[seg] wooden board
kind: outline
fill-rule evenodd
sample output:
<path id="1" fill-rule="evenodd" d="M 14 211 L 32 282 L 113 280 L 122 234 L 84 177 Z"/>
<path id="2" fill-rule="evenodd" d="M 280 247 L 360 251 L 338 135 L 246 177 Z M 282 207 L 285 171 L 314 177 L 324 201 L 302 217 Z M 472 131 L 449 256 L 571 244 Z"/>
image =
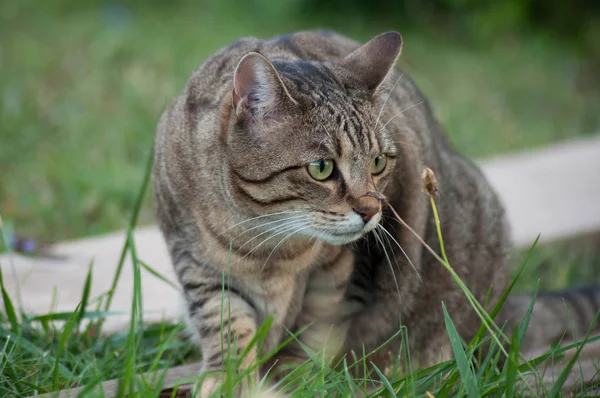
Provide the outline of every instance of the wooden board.
<path id="1" fill-rule="evenodd" d="M 172 386 L 180 380 L 193 377 L 199 374 L 200 366 L 200 362 L 171 368 L 166 371 L 162 384 L 166 388 L 161 392 L 160 397 L 172 397 Z M 84 386 L 35 396 L 38 398 L 74 398 L 85 388 Z M 117 396 L 118 390 L 118 379 L 103 382 L 94 389 L 96 391 L 103 391 L 106 398 L 112 398 Z M 189 396 L 192 390 L 193 386 L 189 385 L 178 386 L 176 397 L 181 398 Z M 143 378 L 147 380 L 157 376 L 156 373 L 147 373 L 142 376 L 138 376 L 139 381 Z"/>

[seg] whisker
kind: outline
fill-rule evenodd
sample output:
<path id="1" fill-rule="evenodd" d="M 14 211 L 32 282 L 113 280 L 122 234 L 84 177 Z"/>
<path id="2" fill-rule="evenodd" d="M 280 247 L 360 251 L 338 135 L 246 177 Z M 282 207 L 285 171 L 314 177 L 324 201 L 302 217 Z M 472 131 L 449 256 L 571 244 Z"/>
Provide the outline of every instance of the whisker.
<path id="1" fill-rule="evenodd" d="M 242 245 L 240 246 L 236 252 L 236 253 L 252 241 L 270 232 L 278 229 L 279 228 L 286 228 L 294 222 L 300 220 L 304 217 L 297 217 L 299 218 L 289 219 L 285 219 L 283 223 L 270 228 L 266 230 L 251 238 Z"/>
<path id="2" fill-rule="evenodd" d="M 376 121 L 374 130 L 375 129 L 376 131 L 378 124 L 379 120 L 382 114 L 386 104 L 396 86 L 402 78 L 404 76 L 404 72 L 402 72 L 388 93 L 386 98 L 381 108 L 377 118 Z"/>
<path id="3" fill-rule="evenodd" d="M 398 260 L 395 254 L 395 251 L 389 239 L 389 236 L 387 235 L 381 235 L 384 239 L 385 237 L 385 241 L 390 249 L 394 262 L 400 271 L 400 265 L 398 262 Z M 376 228 L 380 228 L 381 229 L 385 232 L 388 233 L 383 227 L 381 224 L 377 224 Z"/>
<path id="4" fill-rule="evenodd" d="M 302 218 L 306 215 L 302 214 L 301 214 L 277 220 L 264 223 L 261 224 L 248 229 L 235 236 L 235 237 L 231 239 L 232 241 L 238 238 L 238 237 L 251 231 L 274 223 L 288 221 Z"/>
<path id="5" fill-rule="evenodd" d="M 254 252 L 255 251 L 263 244 L 267 241 L 275 237 L 294 229 L 295 228 L 300 225 L 304 225 L 307 223 L 301 220 L 299 221 L 291 222 L 287 225 L 274 228 L 275 229 L 279 228 L 279 230 L 278 230 L 265 239 L 259 244 L 252 249 L 250 253 Z"/>
<path id="6" fill-rule="evenodd" d="M 272 216 L 283 214 L 298 213 L 304 211 L 302 210 L 285 210 L 287 211 L 283 211 L 261 215 L 244 220 L 233 225 L 228 228 L 224 231 L 217 236 L 219 236 L 223 235 L 226 232 L 230 230 L 235 227 L 250 221 L 259 219 Z"/>
<path id="7" fill-rule="evenodd" d="M 249 255 L 253 253 L 261 247 L 264 243 L 273 238 L 283 233 L 290 231 L 290 230 L 295 228 L 299 225 L 303 225 L 303 222 L 297 221 L 292 223 L 292 225 L 288 224 L 286 227 L 281 226 L 283 229 L 273 234 L 266 238 L 251 250 L 245 255 L 236 262 L 238 263 L 241 261 Z"/>
<path id="8" fill-rule="evenodd" d="M 414 107 L 415 107 L 425 102 L 425 100 L 422 100 L 412 105 L 407 107 L 400 111 L 386 122 L 382 127 L 383 130 L 392 120 L 393 120 L 398 116 Z"/>
<path id="9" fill-rule="evenodd" d="M 265 262 L 261 268 L 261 273 L 264 269 L 264 268 L 268 262 L 268 261 L 272 255 L 276 250 L 279 247 L 290 237 L 295 234 L 305 229 L 312 227 L 310 224 L 295 230 L 289 234 L 287 235 L 273 248 L 265 261 Z"/>
<path id="10" fill-rule="evenodd" d="M 313 244 L 310 250 L 311 250 L 311 257 L 314 258 L 315 258 L 314 255 L 315 248 L 317 247 L 316 243 L 314 246 Z M 309 240 L 309 245 L 311 245 L 313 240 L 316 236 L 317 235 L 313 233 L 311 236 L 311 238 Z"/>
<path id="11" fill-rule="evenodd" d="M 383 225 L 379 224 L 378 223 L 378 227 L 380 227 L 392 240 L 398 247 L 401 251 L 415 272 L 419 278 L 420 281 L 423 282 L 421 278 L 420 274 L 416 268 L 416 267 L 402 247 L 394 237 Z"/>
<path id="12" fill-rule="evenodd" d="M 377 233 L 377 229 L 373 230 L 376 240 L 380 243 L 386 258 L 390 267 L 397 291 L 399 300 L 401 300 L 401 296 L 399 287 L 397 279 L 390 259 L 388 255 L 382 240 Z"/>

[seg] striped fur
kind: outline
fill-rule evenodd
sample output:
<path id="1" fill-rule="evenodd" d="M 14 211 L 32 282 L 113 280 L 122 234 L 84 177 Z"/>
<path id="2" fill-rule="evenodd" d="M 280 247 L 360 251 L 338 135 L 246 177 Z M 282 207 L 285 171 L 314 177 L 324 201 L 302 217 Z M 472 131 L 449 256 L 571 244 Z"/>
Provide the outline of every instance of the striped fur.
<path id="1" fill-rule="evenodd" d="M 274 320 L 261 352 L 251 351 L 242 364 L 250 367 L 256 356 L 272 351 L 290 331 L 313 325 L 300 337 L 311 349 L 343 353 L 371 351 L 396 333 L 400 324 L 407 326 L 411 355 L 424 365 L 438 362 L 449 349 L 440 303 L 444 302 L 460 333 L 467 338 L 478 326 L 478 321 L 455 282 L 409 232 L 394 222 L 390 212 L 368 192 L 382 192 L 407 223 L 434 248 L 440 247 L 428 199 L 421 191 L 421 174 L 426 166 L 434 170 L 440 185 L 439 208 L 447 255 L 456 271 L 479 300 L 484 301 L 490 287 L 492 304 L 505 286 L 509 233 L 504 211 L 494 191 L 475 165 L 461 156 L 452 147 L 426 101 L 411 79 L 393 66 L 402 46 L 398 33 L 383 34 L 362 45 L 332 32 L 302 32 L 266 40 L 244 38 L 217 52 L 195 71 L 178 97 L 164 113 L 157 127 L 153 185 L 158 218 L 186 299 L 190 322 L 202 348 L 205 372 L 223 370 L 223 343 L 234 339 L 239 354 L 245 350 L 258 327 L 269 316 Z M 334 159 L 335 168 L 329 179 L 318 181 L 308 173 L 307 165 L 320 159 Z M 389 163 L 379 175 L 370 171 L 375 157 L 386 153 Z M 301 351 L 291 346 L 280 358 L 299 357 Z M 389 356 L 385 353 L 374 361 L 383 369 Z M 400 342 L 398 338 L 388 347 L 398 349 Z M 372 216 L 364 217 L 366 203 Z"/>
<path id="2" fill-rule="evenodd" d="M 543 292 L 538 295 L 535 301 L 529 324 L 528 332 L 524 341 L 522 349 L 526 352 L 540 351 L 551 344 L 563 341 L 572 342 L 582 340 L 590 327 L 596 335 L 599 327 L 592 324 L 594 318 L 600 307 L 600 285 L 580 285 L 561 291 Z M 507 301 L 501 310 L 497 319 L 497 323 L 509 331 L 524 318 L 532 302 L 532 296 L 528 294 L 521 294 L 508 297 Z"/>

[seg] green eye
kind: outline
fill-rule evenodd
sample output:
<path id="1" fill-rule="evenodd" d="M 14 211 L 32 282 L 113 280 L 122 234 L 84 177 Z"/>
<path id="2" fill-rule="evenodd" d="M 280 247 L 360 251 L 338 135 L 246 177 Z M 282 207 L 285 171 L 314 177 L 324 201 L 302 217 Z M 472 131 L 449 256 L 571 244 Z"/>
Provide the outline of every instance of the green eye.
<path id="1" fill-rule="evenodd" d="M 387 164 L 387 158 L 385 154 L 379 154 L 374 160 L 371 167 L 371 173 L 375 175 L 381 173 L 385 168 Z"/>
<path id="2" fill-rule="evenodd" d="M 313 162 L 308 165 L 308 171 L 311 176 L 315 179 L 321 181 L 326 179 L 331 176 L 334 168 L 334 162 L 331 160 L 326 160 L 322 159 L 318 161 Z"/>

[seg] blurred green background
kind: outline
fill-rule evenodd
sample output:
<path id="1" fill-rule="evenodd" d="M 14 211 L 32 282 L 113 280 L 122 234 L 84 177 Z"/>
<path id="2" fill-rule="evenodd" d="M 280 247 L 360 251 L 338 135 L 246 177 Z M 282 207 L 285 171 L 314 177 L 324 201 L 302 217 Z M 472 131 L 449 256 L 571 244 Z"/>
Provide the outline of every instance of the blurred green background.
<path id="1" fill-rule="evenodd" d="M 22 235 L 50 242 L 116 230 L 125 227 L 140 184 L 159 114 L 182 88 L 191 72 L 211 53 L 241 36 L 266 37 L 302 29 L 331 28 L 361 41 L 391 28 L 404 34 L 404 48 L 400 62 L 430 98 L 437 113 L 458 149 L 474 159 L 542 145 L 600 131 L 600 14 L 598 1 L 541 1 L 409 0 L 382 2 L 351 0 L 256 0 L 240 2 L 212 0 L 188 1 L 129 0 L 115 1 L 61 1 L 3 0 L 0 4 L 0 214 Z M 147 224 L 153 220 L 152 204 L 148 194 L 140 221 Z"/>

